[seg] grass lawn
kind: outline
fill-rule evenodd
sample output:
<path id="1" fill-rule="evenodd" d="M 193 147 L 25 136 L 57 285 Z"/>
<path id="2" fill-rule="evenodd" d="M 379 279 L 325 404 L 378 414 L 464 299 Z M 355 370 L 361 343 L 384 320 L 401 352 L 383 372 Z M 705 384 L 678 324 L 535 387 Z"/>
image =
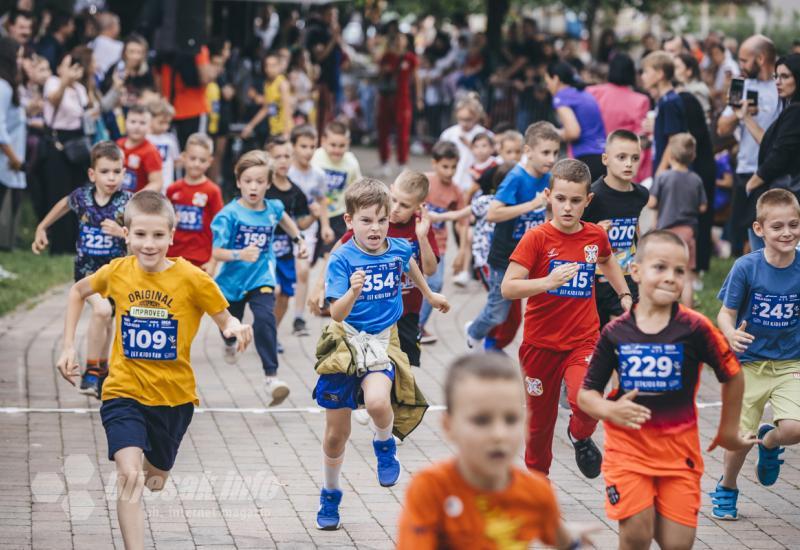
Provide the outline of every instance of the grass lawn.
<path id="1" fill-rule="evenodd" d="M 720 309 L 721 303 L 716 296 L 725 278 L 733 265 L 735 258 L 724 259 L 712 258 L 710 269 L 705 275 L 704 280 L 704 286 L 703 290 L 695 294 L 695 308 L 709 318 L 716 324 L 716 317 Z"/>

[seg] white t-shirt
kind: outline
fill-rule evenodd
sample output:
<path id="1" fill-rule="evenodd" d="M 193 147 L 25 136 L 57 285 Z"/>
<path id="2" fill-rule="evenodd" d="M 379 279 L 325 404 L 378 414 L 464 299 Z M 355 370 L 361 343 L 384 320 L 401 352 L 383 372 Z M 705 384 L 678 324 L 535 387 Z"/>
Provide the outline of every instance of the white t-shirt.
<path id="1" fill-rule="evenodd" d="M 776 85 L 773 79 L 763 81 L 756 79 L 746 79 L 742 96 L 746 99 L 748 91 L 758 91 L 758 112 L 753 118 L 764 131 L 773 123 L 780 113 L 780 103 Z M 740 122 L 738 136 L 740 143 L 737 159 L 736 174 L 751 174 L 756 172 L 758 168 L 758 162 L 759 144 L 747 129 L 744 123 Z M 734 114 L 733 109 L 727 105 L 721 116 L 729 116 Z"/>
<path id="2" fill-rule="evenodd" d="M 470 147 L 471 142 L 477 134 L 485 132 L 492 136 L 493 133 L 481 125 L 476 125 L 469 131 L 465 133 L 458 124 L 457 124 L 443 131 L 439 139 L 443 141 L 451 141 L 457 145 L 459 153 L 459 160 L 456 169 L 454 180 L 461 190 L 465 191 L 469 189 L 473 181 L 469 173 L 470 167 L 475 163 Z"/>
<path id="3" fill-rule="evenodd" d="M 59 130 L 78 130 L 83 128 L 83 116 L 89 101 L 87 91 L 83 85 L 76 82 L 70 87 L 64 90 L 60 104 L 54 121 L 54 107 L 49 100 L 44 100 L 44 116 L 45 122 L 49 127 Z M 56 76 L 50 76 L 45 84 L 43 94 L 46 98 L 60 87 L 60 78 Z"/>
<path id="4" fill-rule="evenodd" d="M 321 197 L 325 196 L 326 188 L 325 174 L 321 169 L 311 165 L 307 171 L 302 171 L 293 164 L 289 167 L 288 178 L 303 191 L 306 196 L 309 203 L 316 200 Z"/>
<path id="5" fill-rule="evenodd" d="M 175 174 L 174 163 L 180 154 L 179 144 L 174 133 L 168 132 L 158 135 L 147 134 L 147 138 L 158 150 L 162 160 L 162 170 L 163 184 L 162 191 L 166 193 L 166 190 L 174 181 Z"/>

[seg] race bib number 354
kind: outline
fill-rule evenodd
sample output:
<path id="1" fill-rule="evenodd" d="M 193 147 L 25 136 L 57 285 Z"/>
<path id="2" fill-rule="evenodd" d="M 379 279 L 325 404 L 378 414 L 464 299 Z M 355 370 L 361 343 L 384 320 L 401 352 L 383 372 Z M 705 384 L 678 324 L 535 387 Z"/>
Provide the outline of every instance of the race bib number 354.
<path id="1" fill-rule="evenodd" d="M 401 287 L 402 266 L 400 260 L 365 266 L 357 268 L 365 271 L 365 280 L 358 300 L 374 301 L 390 299 L 396 297 Z"/>
<path id="2" fill-rule="evenodd" d="M 660 392 L 681 390 L 682 386 L 682 365 L 684 358 L 684 348 L 682 343 L 676 344 L 632 344 L 618 344 L 620 384 L 624 391 L 630 391 L 637 389 L 643 392 Z"/>
<path id="3" fill-rule="evenodd" d="M 547 291 L 548 294 L 565 297 L 578 298 L 590 298 L 592 295 L 592 289 L 595 275 L 596 263 L 576 262 L 579 266 L 579 270 L 571 280 L 556 289 Z M 548 273 L 553 271 L 553 269 L 561 265 L 571 263 L 571 262 L 560 260 L 551 260 L 549 266 Z"/>
<path id="4" fill-rule="evenodd" d="M 131 359 L 154 360 L 175 360 L 177 356 L 177 320 L 166 318 L 142 318 L 123 315 L 121 323 L 121 334 L 124 357 Z"/>

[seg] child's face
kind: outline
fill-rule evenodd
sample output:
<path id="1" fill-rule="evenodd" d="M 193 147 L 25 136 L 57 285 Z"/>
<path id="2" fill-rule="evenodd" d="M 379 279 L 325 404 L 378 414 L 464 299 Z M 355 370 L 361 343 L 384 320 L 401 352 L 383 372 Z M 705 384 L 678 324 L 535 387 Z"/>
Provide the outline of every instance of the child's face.
<path id="1" fill-rule="evenodd" d="M 168 130 L 171 122 L 171 118 L 166 115 L 160 115 L 158 116 L 152 117 L 150 124 L 150 132 L 154 135 L 160 135 L 166 133 Z"/>
<path id="2" fill-rule="evenodd" d="M 264 68 L 267 77 L 271 80 L 277 77 L 281 72 L 282 63 L 278 56 L 270 56 L 265 59 Z"/>
<path id="3" fill-rule="evenodd" d="M 294 157 L 300 164 L 304 166 L 309 164 L 314 152 L 316 148 L 316 143 L 314 139 L 309 137 L 301 136 L 297 140 L 292 149 Z"/>
<path id="4" fill-rule="evenodd" d="M 500 144 L 500 149 L 499 153 L 504 163 L 516 164 L 522 158 L 522 143 L 514 139 L 507 139 Z"/>
<path id="5" fill-rule="evenodd" d="M 110 195 L 117 191 L 121 186 L 123 179 L 124 168 L 122 159 L 116 160 L 101 157 L 96 162 L 94 166 L 89 168 L 88 175 L 90 181 L 94 183 L 96 188 L 100 190 L 104 193 Z"/>
<path id="6" fill-rule="evenodd" d="M 268 179 L 268 168 L 265 166 L 253 166 L 243 171 L 237 181 L 237 185 L 246 204 L 252 208 L 260 208 L 263 204 L 265 193 L 269 186 Z"/>
<path id="7" fill-rule="evenodd" d="M 476 162 L 479 163 L 486 161 L 494 153 L 493 148 L 489 140 L 485 139 L 481 139 L 471 145 L 471 150 Z"/>
<path id="8" fill-rule="evenodd" d="M 639 289 L 640 300 L 647 300 L 658 306 L 668 306 L 680 299 L 686 280 L 689 258 L 685 247 L 668 241 L 657 240 L 648 244 L 644 258 L 641 262 L 632 262 L 631 267 L 631 276 L 638 285 Z"/>
<path id="9" fill-rule="evenodd" d="M 422 201 L 416 193 L 410 192 L 401 188 L 394 183 L 390 188 L 392 201 L 392 209 L 390 215 L 389 222 L 396 224 L 403 224 L 408 222 L 411 218 L 418 211 Z"/>
<path id="10" fill-rule="evenodd" d="M 330 132 L 326 132 L 322 141 L 322 146 L 330 158 L 335 162 L 340 162 L 347 151 L 349 147 L 349 139 L 346 135 L 338 134 Z"/>
<path id="11" fill-rule="evenodd" d="M 169 227 L 167 219 L 163 216 L 148 214 L 137 214 L 131 219 L 130 227 L 126 229 L 126 241 L 142 268 L 147 271 L 157 271 L 161 265 L 173 240 L 174 230 Z"/>
<path id="12" fill-rule="evenodd" d="M 288 143 L 286 144 L 273 146 L 269 153 L 272 160 L 272 164 L 273 168 L 277 174 L 283 177 L 287 176 L 291 163 L 291 147 Z"/>
<path id="13" fill-rule="evenodd" d="M 434 171 L 442 183 L 448 184 L 452 182 L 456 169 L 458 163 L 458 159 L 442 158 L 442 159 L 432 161 Z"/>
<path id="14" fill-rule="evenodd" d="M 35 83 L 39 85 L 43 85 L 46 81 L 52 74 L 52 72 L 48 62 L 46 60 L 42 60 L 35 65 L 33 70 L 32 79 Z"/>
<path id="15" fill-rule="evenodd" d="M 150 127 L 150 117 L 149 113 L 129 113 L 126 118 L 126 127 L 128 139 L 137 142 L 144 139 Z"/>
<path id="16" fill-rule="evenodd" d="M 557 159 L 560 149 L 560 143 L 556 141 L 542 140 L 532 147 L 525 145 L 524 152 L 527 157 L 527 169 L 535 174 L 539 176 L 546 174 L 551 170 Z"/>
<path id="17" fill-rule="evenodd" d="M 193 180 L 197 180 L 203 177 L 210 166 L 212 161 L 212 155 L 206 148 L 200 145 L 188 145 L 182 155 L 183 160 L 186 171 L 186 175 Z"/>
<path id="18" fill-rule="evenodd" d="M 517 381 L 498 379 L 486 380 L 473 376 L 467 376 L 457 383 L 453 392 L 451 410 L 442 415 L 445 434 L 456 445 L 459 463 L 467 470 L 468 475 L 489 481 L 507 475 L 524 440 L 525 401 L 521 384 Z"/>
<path id="19" fill-rule="evenodd" d="M 602 157 L 603 163 L 607 168 L 609 174 L 618 179 L 627 182 L 631 181 L 638 171 L 641 155 L 641 149 L 638 143 L 629 140 L 619 139 L 615 139 L 608 146 Z"/>
<path id="20" fill-rule="evenodd" d="M 463 132 L 468 132 L 474 128 L 478 122 L 478 115 L 470 109 L 466 108 L 462 108 L 456 112 L 456 119 L 458 124 Z"/>
<path id="21" fill-rule="evenodd" d="M 379 205 L 374 205 L 366 208 L 359 209 L 352 216 L 345 212 L 344 219 L 348 227 L 352 230 L 355 238 L 360 246 L 371 252 L 378 252 L 382 250 L 388 233 L 389 223 L 389 215 L 387 211 Z"/>
<path id="22" fill-rule="evenodd" d="M 658 71 L 653 67 L 649 65 L 645 65 L 642 71 L 641 76 L 642 85 L 645 89 L 650 90 L 654 88 L 661 79 L 663 75 L 662 71 Z"/>
<path id="23" fill-rule="evenodd" d="M 766 248 L 771 249 L 782 254 L 791 253 L 797 246 L 800 239 L 800 218 L 795 208 L 789 205 L 774 205 L 766 208 L 766 214 L 763 219 L 763 223 L 756 221 L 753 225 L 754 232 L 760 237 L 764 239 Z"/>
<path id="24" fill-rule="evenodd" d="M 545 189 L 545 196 L 552 209 L 553 220 L 559 229 L 566 231 L 571 230 L 578 226 L 584 211 L 591 199 L 591 194 L 587 194 L 587 188 L 585 184 L 573 182 L 557 178 L 553 180 L 552 188 Z"/>

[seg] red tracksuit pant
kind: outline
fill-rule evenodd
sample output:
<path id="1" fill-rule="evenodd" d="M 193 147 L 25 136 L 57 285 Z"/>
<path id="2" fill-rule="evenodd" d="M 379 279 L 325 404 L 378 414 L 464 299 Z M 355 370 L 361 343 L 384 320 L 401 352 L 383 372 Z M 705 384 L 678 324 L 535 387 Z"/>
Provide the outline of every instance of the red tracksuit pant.
<path id="1" fill-rule="evenodd" d="M 582 385 L 595 344 L 595 339 L 575 346 L 572 350 L 558 351 L 537 348 L 525 343 L 520 346 L 519 354 L 527 397 L 528 419 L 528 437 L 526 442 L 525 459 L 527 467 L 547 475 L 552 461 L 552 443 L 558 411 L 562 379 L 566 382 L 569 403 L 572 410 L 569 426 L 569 431 L 575 440 L 589 438 L 596 428 L 597 421 L 579 409 L 577 402 L 577 396 Z"/>
<path id="2" fill-rule="evenodd" d="M 400 166 L 407 163 L 409 154 L 411 125 L 412 121 L 412 110 L 409 98 L 397 98 L 393 96 L 378 96 L 378 114 L 376 123 L 378 136 L 379 154 L 382 163 L 387 163 L 391 156 L 391 135 L 393 130 L 396 134 L 397 152 L 397 161 Z"/>
<path id="3" fill-rule="evenodd" d="M 489 332 L 489 336 L 495 340 L 494 347 L 498 349 L 503 349 L 513 341 L 522 322 L 522 300 L 513 300 L 509 312 L 505 321 L 499 325 L 496 326 Z"/>

